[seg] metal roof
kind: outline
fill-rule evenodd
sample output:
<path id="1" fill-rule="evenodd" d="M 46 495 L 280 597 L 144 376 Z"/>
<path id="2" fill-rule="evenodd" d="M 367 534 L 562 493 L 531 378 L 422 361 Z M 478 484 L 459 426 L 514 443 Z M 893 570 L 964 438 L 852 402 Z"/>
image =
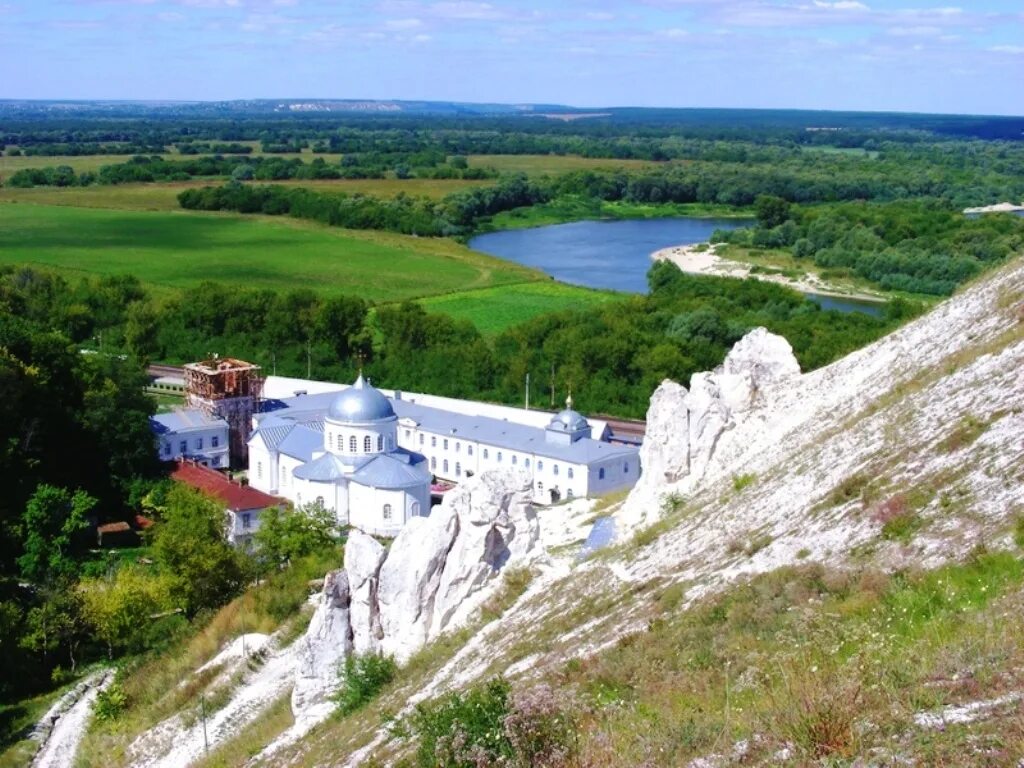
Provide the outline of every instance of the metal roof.
<path id="1" fill-rule="evenodd" d="M 156 434 L 161 435 L 195 430 L 208 429 L 220 427 L 226 430 L 229 426 L 225 420 L 209 416 L 200 409 L 193 409 L 180 408 L 169 412 L 157 414 L 150 417 L 151 427 Z"/>
<path id="2" fill-rule="evenodd" d="M 327 417 L 333 421 L 348 424 L 361 424 L 394 419 L 395 413 L 389 399 L 378 390 L 371 386 L 360 373 L 355 383 L 335 396 L 328 409 Z"/>
<path id="3" fill-rule="evenodd" d="M 327 453 L 294 469 L 294 477 L 317 482 L 334 482 L 343 479 L 365 486 L 393 490 L 424 486 L 429 483 L 431 475 L 422 456 L 401 450 L 388 454 L 378 454 L 360 458 L 355 464 L 348 463 L 335 454 Z"/>

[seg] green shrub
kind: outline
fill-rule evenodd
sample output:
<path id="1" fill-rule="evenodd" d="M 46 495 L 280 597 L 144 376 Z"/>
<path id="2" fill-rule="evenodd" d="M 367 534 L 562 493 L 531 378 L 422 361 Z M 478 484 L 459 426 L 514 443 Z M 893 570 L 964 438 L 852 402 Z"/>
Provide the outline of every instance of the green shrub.
<path id="1" fill-rule="evenodd" d="M 100 690 L 97 694 L 93 710 L 94 716 L 99 722 L 117 720 L 127 707 L 128 703 L 128 696 L 122 687 L 116 681 L 104 690 Z"/>
<path id="2" fill-rule="evenodd" d="M 757 478 L 755 473 L 747 473 L 749 474 L 735 475 L 732 479 L 733 491 L 740 492 L 755 482 Z"/>
<path id="3" fill-rule="evenodd" d="M 360 709 L 372 700 L 382 688 L 393 680 L 397 671 L 397 665 L 391 657 L 374 654 L 360 656 L 348 656 L 345 660 L 343 670 L 344 679 L 342 687 L 335 698 L 338 704 L 338 710 L 341 715 L 347 715 Z"/>
<path id="4" fill-rule="evenodd" d="M 512 746 L 503 728 L 504 719 L 508 713 L 509 683 L 499 677 L 464 693 L 452 693 L 436 702 L 418 704 L 408 723 L 410 731 L 420 740 L 416 755 L 417 764 L 423 768 L 442 766 L 449 768 L 474 768 L 481 764 L 509 763 L 513 756 Z"/>

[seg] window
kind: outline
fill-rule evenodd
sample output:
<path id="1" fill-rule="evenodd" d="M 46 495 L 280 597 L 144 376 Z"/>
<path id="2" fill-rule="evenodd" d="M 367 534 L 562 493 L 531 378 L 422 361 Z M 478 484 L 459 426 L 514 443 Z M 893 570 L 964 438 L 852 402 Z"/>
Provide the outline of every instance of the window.
<path id="1" fill-rule="evenodd" d="M 436 436 L 432 436 L 431 439 L 431 447 L 436 447 L 437 443 L 437 439 Z"/>
<path id="2" fill-rule="evenodd" d="M 405 430 L 405 435 L 406 439 L 409 439 L 411 436 L 411 431 L 408 429 Z"/>
<path id="3" fill-rule="evenodd" d="M 461 443 L 456 441 L 455 446 L 455 452 L 459 454 L 461 447 Z"/>
<path id="4" fill-rule="evenodd" d="M 449 443 L 448 439 L 444 439 L 443 442 L 443 449 L 447 451 L 449 447 Z"/>
<path id="5" fill-rule="evenodd" d="M 483 459 L 488 459 L 489 457 L 489 452 L 487 448 L 483 448 Z"/>
<path id="6" fill-rule="evenodd" d="M 280 467 L 280 482 L 282 486 L 286 484 L 286 479 L 287 477 L 286 472 L 286 468 L 283 464 Z"/>
<path id="7" fill-rule="evenodd" d="M 518 461 L 518 458 L 514 453 L 511 457 L 511 464 L 516 465 Z"/>
<path id="8" fill-rule="evenodd" d="M 497 451 L 497 462 L 501 462 L 503 458 L 503 455 L 501 451 Z"/>
<path id="9" fill-rule="evenodd" d="M 417 501 L 412 501 L 410 508 L 410 512 L 412 516 L 420 516 L 420 503 Z"/>
<path id="10" fill-rule="evenodd" d="M 468 444 L 467 449 L 467 454 L 470 456 L 474 455 L 473 454 L 473 446 Z"/>
<path id="11" fill-rule="evenodd" d="M 377 450 L 382 452 L 383 448 L 383 437 L 382 435 L 378 435 L 377 440 Z"/>
<path id="12" fill-rule="evenodd" d="M 458 462 L 456 462 L 455 467 L 455 476 L 460 478 L 461 474 L 461 464 Z"/>
<path id="13" fill-rule="evenodd" d="M 200 451 L 203 447 L 203 439 L 204 438 L 200 437 L 196 439 L 196 449 Z"/>
<path id="14" fill-rule="evenodd" d="M 179 443 L 179 453 L 183 455 L 187 453 L 187 441 L 183 440 Z"/>
<path id="15" fill-rule="evenodd" d="M 525 458 L 524 463 L 525 468 L 529 469 L 530 468 L 531 462 L 530 458 Z"/>
<path id="16" fill-rule="evenodd" d="M 321 508 L 325 507 L 324 502 L 324 497 L 322 496 L 318 496 L 315 501 L 316 505 Z"/>
<path id="17" fill-rule="evenodd" d="M 552 468 L 552 471 L 555 476 L 559 476 L 559 466 L 555 463 Z"/>
<path id="18" fill-rule="evenodd" d="M 251 525 L 251 513 L 246 512 L 242 514 L 242 529 L 249 529 Z"/>
<path id="19" fill-rule="evenodd" d="M 371 452 L 372 448 L 372 441 L 370 435 L 365 435 L 363 442 L 363 452 L 367 453 Z"/>
<path id="20" fill-rule="evenodd" d="M 537 466 L 537 470 L 539 471 L 543 470 L 543 461 L 539 460 L 538 459 Z"/>
<path id="21" fill-rule="evenodd" d="M 425 435 L 421 434 L 419 436 L 419 444 L 422 445 L 424 444 L 424 436 Z"/>
<path id="22" fill-rule="evenodd" d="M 432 470 L 436 470 L 436 457 L 431 457 L 430 462 L 430 466 Z"/>
<path id="23" fill-rule="evenodd" d="M 392 508 L 391 504 L 383 504 L 383 520 L 391 520 L 392 514 Z"/>
<path id="24" fill-rule="evenodd" d="M 263 475 L 263 466 L 261 461 L 257 463 L 257 478 L 262 479 Z"/>
<path id="25" fill-rule="evenodd" d="M 566 492 L 567 498 L 571 500 L 574 496 L 573 490 L 569 487 Z"/>
<path id="26" fill-rule="evenodd" d="M 219 436 L 216 436 L 216 435 L 211 437 L 211 447 L 215 448 L 219 447 Z"/>
<path id="27" fill-rule="evenodd" d="M 625 462 L 623 466 L 623 470 L 624 474 L 628 474 L 629 472 L 629 463 Z"/>
<path id="28" fill-rule="evenodd" d="M 167 455 L 170 455 L 171 451 L 171 446 L 170 442 L 164 442 L 163 445 L 163 453 Z"/>
<path id="29" fill-rule="evenodd" d="M 213 467 L 220 467 L 220 461 L 221 457 L 219 456 L 213 456 L 211 462 Z"/>
<path id="30" fill-rule="evenodd" d="M 449 463 L 447 459 L 446 458 L 443 462 L 443 473 L 447 475 L 447 474 L 449 470 Z"/>
<path id="31" fill-rule="evenodd" d="M 598 479 L 603 480 L 605 477 L 605 469 L 603 468 L 599 468 Z"/>
<path id="32" fill-rule="evenodd" d="M 572 467 L 567 468 L 567 476 L 569 479 L 573 479 L 574 475 L 574 471 Z"/>
<path id="33" fill-rule="evenodd" d="M 537 484 L 537 488 L 538 492 L 543 492 L 543 487 L 544 489 L 543 483 L 538 481 Z"/>
<path id="34" fill-rule="evenodd" d="M 349 439 L 349 451 L 354 454 L 357 450 L 357 445 L 358 445 L 356 436 L 352 435 Z"/>

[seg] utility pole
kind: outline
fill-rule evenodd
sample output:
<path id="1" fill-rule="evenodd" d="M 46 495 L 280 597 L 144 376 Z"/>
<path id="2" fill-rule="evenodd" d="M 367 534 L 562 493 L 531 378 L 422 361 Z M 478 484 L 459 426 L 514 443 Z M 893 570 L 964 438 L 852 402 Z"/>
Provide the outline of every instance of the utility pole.
<path id="1" fill-rule="evenodd" d="M 307 338 L 307 345 L 306 343 L 307 351 L 307 379 L 311 378 L 311 342 Z"/>
<path id="2" fill-rule="evenodd" d="M 272 365 L 273 375 L 276 376 L 276 350 L 272 352 Z"/>
<path id="3" fill-rule="evenodd" d="M 551 365 L 551 392 L 550 407 L 554 409 L 555 401 L 555 367 L 553 362 Z"/>
<path id="4" fill-rule="evenodd" d="M 529 410 L 530 386 L 530 375 L 527 371 L 525 378 L 525 410 Z"/>

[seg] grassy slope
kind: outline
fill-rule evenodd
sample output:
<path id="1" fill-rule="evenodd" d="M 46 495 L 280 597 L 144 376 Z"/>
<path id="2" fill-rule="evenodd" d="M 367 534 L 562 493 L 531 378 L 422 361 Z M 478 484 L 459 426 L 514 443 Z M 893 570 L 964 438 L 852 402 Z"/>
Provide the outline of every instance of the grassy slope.
<path id="1" fill-rule="evenodd" d="M 453 317 L 472 321 L 484 335 L 495 335 L 512 326 L 543 313 L 576 308 L 582 309 L 623 298 L 621 294 L 584 288 L 551 281 L 541 281 L 462 292 L 429 298 L 421 302 L 428 311 L 445 313 Z"/>
<path id="2" fill-rule="evenodd" d="M 181 288 L 212 280 L 272 289 L 311 288 L 330 294 L 358 294 L 374 300 L 388 301 L 542 279 L 541 273 L 471 251 L 451 240 L 407 237 L 383 232 L 358 232 L 328 228 L 284 218 L 259 218 L 220 214 L 174 213 L 149 213 L 13 204 L 0 206 L 0 263 L 27 263 L 51 267 L 70 274 L 133 273 L 154 286 Z"/>
<path id="3" fill-rule="evenodd" d="M 750 218 L 753 212 L 729 206 L 697 203 L 691 204 L 643 204 L 623 202 L 606 202 L 577 197 L 563 197 L 546 204 L 515 209 L 495 215 L 486 225 L 487 231 L 529 228 L 586 219 L 635 219 L 669 217 L 734 218 Z"/>

